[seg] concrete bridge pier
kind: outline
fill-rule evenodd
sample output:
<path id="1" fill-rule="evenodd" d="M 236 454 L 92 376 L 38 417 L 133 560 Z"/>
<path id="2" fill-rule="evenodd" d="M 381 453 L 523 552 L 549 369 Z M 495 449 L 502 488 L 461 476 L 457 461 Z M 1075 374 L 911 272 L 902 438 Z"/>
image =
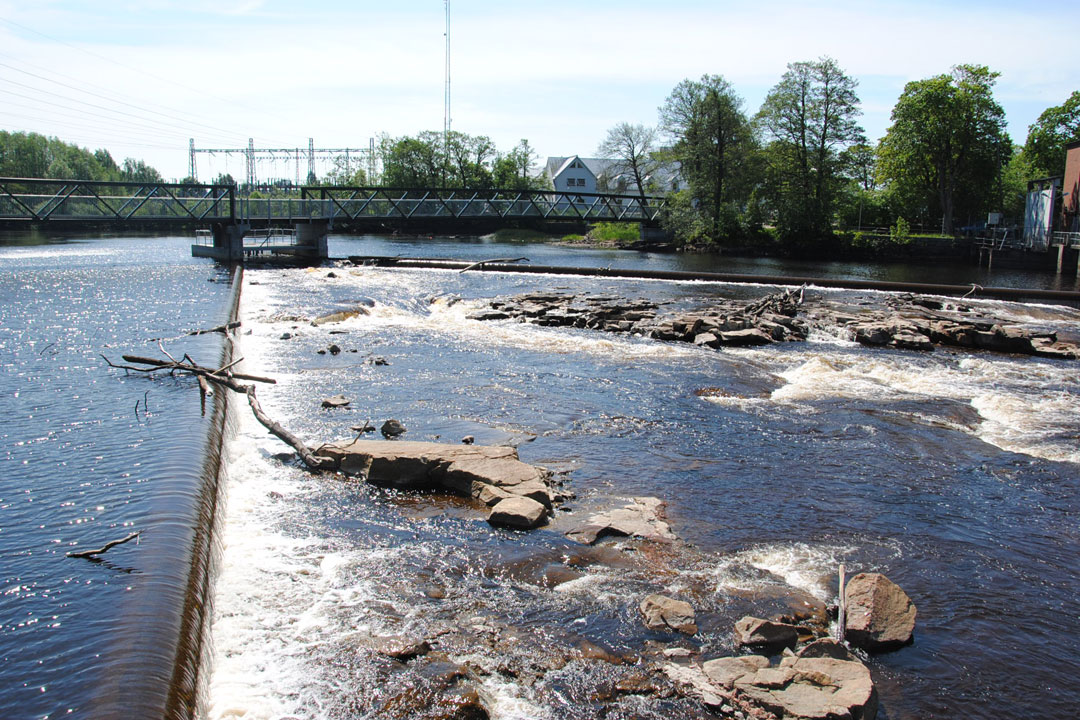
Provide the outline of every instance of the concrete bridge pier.
<path id="1" fill-rule="evenodd" d="M 328 259 L 328 250 L 327 237 L 331 223 L 327 220 L 313 220 L 306 223 L 295 224 L 297 248 L 305 248 L 305 254 L 309 253 L 314 257 L 321 259 Z"/>
<path id="2" fill-rule="evenodd" d="M 211 226 L 212 245 L 198 243 L 192 246 L 192 255 L 196 257 L 208 257 L 223 261 L 242 261 L 244 257 L 244 237 L 251 228 L 250 224 L 240 223 L 216 223 Z"/>

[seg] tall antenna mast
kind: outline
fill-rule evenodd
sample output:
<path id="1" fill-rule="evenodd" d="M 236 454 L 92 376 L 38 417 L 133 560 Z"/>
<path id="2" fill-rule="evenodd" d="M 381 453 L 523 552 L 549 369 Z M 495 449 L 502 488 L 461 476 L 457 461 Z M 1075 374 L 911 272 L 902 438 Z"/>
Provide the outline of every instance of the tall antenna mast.
<path id="1" fill-rule="evenodd" d="M 449 31 L 450 23 L 450 13 L 449 0 L 444 0 L 445 8 L 445 79 L 444 102 L 444 154 L 448 154 L 448 141 L 451 124 L 451 116 L 450 112 L 451 100 L 450 46 L 450 35 Z"/>

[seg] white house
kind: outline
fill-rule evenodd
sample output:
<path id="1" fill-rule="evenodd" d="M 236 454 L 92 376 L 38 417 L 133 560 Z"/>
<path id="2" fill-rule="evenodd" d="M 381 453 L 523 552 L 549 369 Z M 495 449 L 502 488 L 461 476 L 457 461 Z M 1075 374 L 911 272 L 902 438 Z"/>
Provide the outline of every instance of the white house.
<path id="1" fill-rule="evenodd" d="M 556 191 L 590 193 L 605 192 L 637 194 L 637 188 L 633 179 L 620 162 L 612 159 L 592 158 L 585 158 L 576 155 L 567 157 L 548 157 L 546 165 L 546 173 Z M 661 166 L 644 179 L 648 192 L 662 193 L 680 190 L 680 177 L 678 163 Z"/>
<path id="2" fill-rule="evenodd" d="M 585 158 L 575 155 L 568 157 L 549 157 L 547 161 L 546 172 L 555 190 L 561 192 L 597 193 L 598 182 L 610 161 L 591 158 Z"/>

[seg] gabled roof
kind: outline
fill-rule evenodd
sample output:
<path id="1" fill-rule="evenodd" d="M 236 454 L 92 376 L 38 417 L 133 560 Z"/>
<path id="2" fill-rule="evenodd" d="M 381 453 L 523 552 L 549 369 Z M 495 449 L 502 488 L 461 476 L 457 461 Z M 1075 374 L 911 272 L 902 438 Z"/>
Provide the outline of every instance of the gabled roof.
<path id="1" fill-rule="evenodd" d="M 548 175 L 553 179 L 559 176 L 572 165 L 573 161 L 580 161 L 585 168 L 596 178 L 600 177 L 614 162 L 613 160 L 594 158 L 584 158 L 577 155 L 566 157 L 549 157 L 547 161 L 546 168 Z"/>

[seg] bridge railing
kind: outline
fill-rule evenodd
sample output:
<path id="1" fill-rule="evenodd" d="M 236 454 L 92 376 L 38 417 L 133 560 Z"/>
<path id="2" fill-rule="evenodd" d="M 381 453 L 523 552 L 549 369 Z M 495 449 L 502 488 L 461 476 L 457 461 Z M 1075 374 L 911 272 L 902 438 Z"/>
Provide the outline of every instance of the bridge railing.
<path id="1" fill-rule="evenodd" d="M 218 185 L 0 178 L 0 220 L 44 221 L 49 220 L 106 221 L 154 220 L 193 221 L 204 223 L 265 220 L 269 223 L 321 219 L 335 220 L 484 219 L 517 219 L 656 222 L 665 206 L 665 198 L 656 196 L 538 191 L 304 186 L 297 195 L 274 197 L 238 197 L 236 186 Z"/>
<path id="2" fill-rule="evenodd" d="M 234 217 L 235 186 L 182 184 L 11 178 L 0 178 L 0 219 L 36 221 L 52 220 L 107 221 L 152 220 L 228 221 Z"/>
<path id="3" fill-rule="evenodd" d="M 665 205 L 665 198 L 658 196 L 578 193 L 551 191 L 380 188 L 374 187 L 303 187 L 301 191 L 303 199 L 315 203 L 329 219 L 424 218 L 470 219 L 475 218 L 526 218 L 595 221 L 656 221 Z"/>

